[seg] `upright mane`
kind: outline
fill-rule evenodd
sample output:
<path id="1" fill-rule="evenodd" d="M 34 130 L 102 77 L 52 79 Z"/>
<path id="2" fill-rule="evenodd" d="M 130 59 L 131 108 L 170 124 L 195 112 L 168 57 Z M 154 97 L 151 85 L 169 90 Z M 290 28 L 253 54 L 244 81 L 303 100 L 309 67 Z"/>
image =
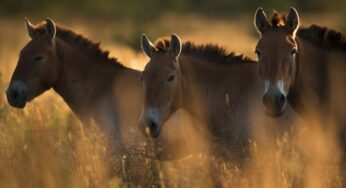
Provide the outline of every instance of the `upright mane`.
<path id="1" fill-rule="evenodd" d="M 194 56 L 207 60 L 213 63 L 227 64 L 231 63 L 246 62 L 256 62 L 241 54 L 242 55 L 237 55 L 236 56 L 234 52 L 229 53 L 223 48 L 217 45 L 211 43 L 207 44 L 197 45 L 190 41 L 187 41 L 182 44 L 182 54 Z M 158 39 L 155 43 L 155 48 L 156 46 L 157 50 L 162 52 L 166 52 L 169 50 L 170 46 L 170 40 L 167 38 L 160 38 L 162 39 Z"/>
<path id="2" fill-rule="evenodd" d="M 326 28 L 328 27 L 323 27 L 315 25 L 311 25 L 310 27 L 306 28 L 302 28 L 298 30 L 297 35 L 306 40 L 317 45 L 319 45 L 328 48 L 334 48 L 346 52 L 346 36 L 339 32 L 332 29 Z"/>
<path id="3" fill-rule="evenodd" d="M 109 51 L 102 50 L 100 47 L 100 43 L 96 43 L 88 39 L 82 35 L 78 34 L 71 30 L 60 25 L 56 25 L 56 37 L 57 37 L 62 40 L 69 44 L 74 46 L 80 50 L 86 53 L 89 57 L 94 59 L 96 62 L 100 62 L 105 63 L 116 65 L 118 67 L 124 67 L 117 59 L 113 57 L 109 57 Z M 43 35 L 45 32 L 45 22 L 44 22 L 40 24 L 35 28 L 36 32 L 37 32 Z"/>
<path id="4" fill-rule="evenodd" d="M 310 27 L 306 27 L 300 28 L 299 29 L 297 33 L 298 36 L 314 44 L 322 46 L 328 48 L 334 48 L 339 49 L 342 51 L 346 51 L 346 36 L 339 32 L 335 30 L 327 28 L 328 27 L 323 27 L 316 25 L 311 25 Z M 286 16 L 278 13 L 279 12 L 274 11 L 271 21 L 272 27 L 281 27 L 285 26 L 286 22 Z"/>

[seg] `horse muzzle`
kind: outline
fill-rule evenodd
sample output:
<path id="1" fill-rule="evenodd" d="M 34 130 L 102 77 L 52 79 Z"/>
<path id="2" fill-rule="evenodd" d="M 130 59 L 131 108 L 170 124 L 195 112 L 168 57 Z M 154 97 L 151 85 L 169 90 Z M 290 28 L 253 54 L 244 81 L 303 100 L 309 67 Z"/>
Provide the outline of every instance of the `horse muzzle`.
<path id="1" fill-rule="evenodd" d="M 285 95 L 279 92 L 268 92 L 270 93 L 266 93 L 263 97 L 263 103 L 266 109 L 266 113 L 270 116 L 274 117 L 278 117 L 282 115 L 284 111 L 286 104 L 286 99 Z"/>
<path id="2" fill-rule="evenodd" d="M 24 108 L 27 102 L 28 96 L 28 88 L 26 84 L 20 81 L 17 81 L 10 85 L 6 92 L 7 99 L 9 104 L 14 107 L 19 108 Z"/>

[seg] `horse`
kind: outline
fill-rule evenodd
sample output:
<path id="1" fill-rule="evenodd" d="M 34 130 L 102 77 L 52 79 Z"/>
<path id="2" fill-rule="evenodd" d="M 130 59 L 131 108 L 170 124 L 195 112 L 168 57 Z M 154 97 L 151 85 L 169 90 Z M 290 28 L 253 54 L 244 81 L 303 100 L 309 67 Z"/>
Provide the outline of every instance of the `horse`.
<path id="1" fill-rule="evenodd" d="M 170 40 L 165 38 L 157 40 L 155 44 L 151 43 L 144 33 L 141 38 L 142 49 L 145 55 L 149 58 L 141 77 L 143 84 L 143 104 L 140 125 L 143 134 L 152 139 L 154 143 L 160 143 L 160 139 L 157 139 L 165 125 L 167 119 L 178 110 L 183 109 L 191 115 L 194 120 L 194 128 L 193 133 L 188 135 L 187 146 L 191 140 L 191 136 L 199 133 L 202 141 L 209 140 L 201 145 L 221 146 L 211 152 L 223 151 L 225 155 L 235 161 L 241 161 L 247 154 L 248 142 L 251 137 L 251 119 L 252 111 L 258 100 L 254 94 L 261 92 L 261 87 L 257 73 L 258 71 L 258 63 L 244 56 L 226 52 L 224 48 L 213 44 L 197 45 L 189 41 L 182 43 L 177 35 L 172 35 Z M 194 148 L 204 150 L 203 146 L 200 148 L 193 142 L 190 152 L 192 153 Z M 157 151 L 157 157 L 163 152 Z"/>
<path id="2" fill-rule="evenodd" d="M 109 57 L 109 52 L 103 50 L 99 47 L 100 43 L 95 43 L 81 35 L 71 30 L 56 24 L 52 19 L 48 18 L 44 21 L 37 25 L 31 24 L 29 20 L 25 19 L 25 27 L 31 39 L 23 48 L 20 53 L 18 62 L 11 79 L 6 93 L 9 104 L 17 108 L 24 108 L 26 104 L 34 99 L 46 91 L 52 89 L 59 94 L 68 105 L 84 126 L 88 127 L 94 125 L 99 129 L 100 137 L 104 138 L 110 147 L 111 153 L 121 159 L 122 155 L 131 156 L 132 152 L 136 156 L 140 156 L 139 160 L 148 160 L 143 154 L 142 144 L 146 141 L 138 129 L 138 124 L 141 111 L 142 97 L 142 85 L 140 79 L 140 71 L 134 70 L 124 66 L 117 59 Z M 120 161 L 115 164 L 118 171 L 121 171 L 122 162 Z M 141 175 L 142 179 L 146 177 Z M 141 164 L 145 165 L 145 161 Z"/>
<path id="3" fill-rule="evenodd" d="M 255 26 L 260 35 L 260 39 L 256 47 L 256 52 L 258 57 L 260 68 L 260 75 L 264 82 L 265 90 L 263 100 L 267 113 L 272 116 L 280 116 L 284 111 L 287 100 L 299 115 L 316 113 L 325 115 L 331 113 L 327 111 L 333 110 L 338 119 L 343 118 L 346 113 L 345 108 L 346 104 L 344 99 L 346 94 L 345 90 L 346 78 L 344 71 L 346 67 L 346 37 L 339 32 L 328 28 L 315 25 L 305 28 L 300 28 L 300 24 L 298 12 L 293 7 L 286 18 L 278 13 L 274 13 L 270 24 L 262 8 L 260 8 L 256 11 L 255 18 Z"/>
<path id="4" fill-rule="evenodd" d="M 319 121 L 323 125 L 329 125 L 327 129 L 335 131 L 337 140 L 342 151 L 342 160 L 346 161 L 345 153 L 346 145 L 346 104 L 345 100 L 346 96 L 346 77 L 345 73 L 346 67 L 346 37 L 341 33 L 329 28 L 316 25 L 312 25 L 309 27 L 300 27 L 300 21 L 298 13 L 295 8 L 291 8 L 287 18 L 275 12 L 270 23 L 262 8 L 258 8 L 255 14 L 254 23 L 256 28 L 260 35 L 260 38 L 255 51 L 258 57 L 259 65 L 260 69 L 259 73 L 264 83 L 264 89 L 263 102 L 268 116 L 277 117 L 284 113 L 287 101 L 297 113 L 306 122 L 311 122 Z"/>
<path id="5" fill-rule="evenodd" d="M 130 136 L 133 132 L 140 114 L 141 96 L 141 85 L 138 79 L 140 72 L 126 67 L 120 63 L 114 58 L 109 58 L 109 52 L 101 50 L 98 43 L 94 43 L 82 36 L 70 30 L 58 25 L 48 17 L 45 21 L 35 26 L 27 19 L 25 19 L 25 27 L 31 39 L 20 52 L 19 59 L 6 92 L 7 98 L 10 105 L 17 108 L 24 108 L 28 102 L 29 102 L 51 88 L 58 93 L 81 121 L 85 125 L 96 123 L 99 127 L 101 131 L 106 137 L 114 139 L 113 141 L 120 145 L 131 140 Z"/>

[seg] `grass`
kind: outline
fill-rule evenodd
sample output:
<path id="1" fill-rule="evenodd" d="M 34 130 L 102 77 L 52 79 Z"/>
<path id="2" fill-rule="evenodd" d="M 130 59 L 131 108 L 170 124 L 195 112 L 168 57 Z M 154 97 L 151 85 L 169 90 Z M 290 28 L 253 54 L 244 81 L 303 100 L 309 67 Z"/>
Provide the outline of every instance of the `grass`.
<path id="1" fill-rule="evenodd" d="M 23 110 L 14 109 L 8 105 L 4 93 L 17 60 L 19 52 L 28 39 L 24 29 L 22 19 L 0 19 L 3 28 L 0 32 L 0 182 L 0 187 L 45 187 L 49 188 L 60 187 L 118 187 L 123 185 L 119 177 L 109 177 L 109 165 L 105 162 L 107 148 L 97 132 L 91 131 L 81 125 L 61 98 L 52 91 L 48 91 L 33 101 Z M 320 122 L 311 121 L 309 125 L 291 124 L 283 131 L 277 131 L 278 125 L 269 123 L 263 132 L 259 132 L 257 136 L 260 141 L 251 143 L 251 151 L 253 158 L 241 169 L 218 159 L 212 159 L 221 173 L 220 178 L 225 186 L 230 187 L 342 187 L 337 164 L 339 157 L 333 133 L 324 130 Z M 225 20 L 202 18 L 194 15 L 180 16 L 171 14 L 162 16 L 151 22 L 141 24 L 137 27 L 133 27 L 136 23 L 131 24 L 124 22 L 113 22 L 97 20 L 90 21 L 82 19 L 64 19 L 59 21 L 64 24 L 96 41 L 103 41 L 102 46 L 111 51 L 111 55 L 116 57 L 127 66 L 137 69 L 142 70 L 147 60 L 142 53 L 129 47 L 133 46 L 138 48 L 139 40 L 139 33 L 145 32 L 153 40 L 158 37 L 176 32 L 183 40 L 192 40 L 199 43 L 210 42 L 219 44 L 230 50 L 244 53 L 254 59 L 253 51 L 257 38 L 252 23 L 252 18 L 242 17 Z M 208 157 L 202 155 L 198 155 L 179 161 L 158 163 L 162 185 L 181 187 L 200 186 L 207 187 L 211 186 L 209 170 L 207 163 Z M 342 23 L 333 15 L 320 20 L 320 24 L 336 28 Z M 314 23 L 314 15 L 302 20 L 306 23 Z M 136 163 L 136 159 L 129 155 L 130 163 Z"/>

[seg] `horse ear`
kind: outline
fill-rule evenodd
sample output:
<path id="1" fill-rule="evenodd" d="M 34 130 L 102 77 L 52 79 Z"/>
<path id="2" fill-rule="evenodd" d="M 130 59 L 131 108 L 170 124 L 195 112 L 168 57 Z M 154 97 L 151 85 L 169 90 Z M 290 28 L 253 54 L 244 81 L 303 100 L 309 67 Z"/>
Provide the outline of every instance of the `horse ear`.
<path id="1" fill-rule="evenodd" d="M 170 54 L 173 59 L 177 59 L 179 56 L 181 52 L 182 47 L 181 42 L 181 41 L 177 35 L 173 34 L 171 37 L 170 46 Z"/>
<path id="2" fill-rule="evenodd" d="M 24 18 L 25 22 L 24 25 L 26 29 L 28 34 L 30 37 L 30 38 L 34 38 L 35 34 L 35 27 L 31 23 L 26 17 Z"/>
<path id="3" fill-rule="evenodd" d="M 290 10 L 290 12 L 287 17 L 286 23 L 286 27 L 289 32 L 294 36 L 298 29 L 300 24 L 299 17 L 297 10 L 295 8 L 291 7 Z"/>
<path id="4" fill-rule="evenodd" d="M 266 15 L 263 9 L 261 8 L 263 7 L 259 7 L 256 11 L 254 20 L 254 24 L 258 32 L 261 34 L 268 28 L 270 27 L 270 23 L 269 23 Z"/>
<path id="5" fill-rule="evenodd" d="M 55 38 L 56 32 L 56 26 L 53 20 L 49 18 L 46 18 L 46 36 L 51 40 L 53 40 Z"/>
<path id="6" fill-rule="evenodd" d="M 141 39 L 141 44 L 142 50 L 147 57 L 151 58 L 152 56 L 152 52 L 153 52 L 155 48 L 154 46 L 150 41 L 145 34 L 142 34 Z"/>

